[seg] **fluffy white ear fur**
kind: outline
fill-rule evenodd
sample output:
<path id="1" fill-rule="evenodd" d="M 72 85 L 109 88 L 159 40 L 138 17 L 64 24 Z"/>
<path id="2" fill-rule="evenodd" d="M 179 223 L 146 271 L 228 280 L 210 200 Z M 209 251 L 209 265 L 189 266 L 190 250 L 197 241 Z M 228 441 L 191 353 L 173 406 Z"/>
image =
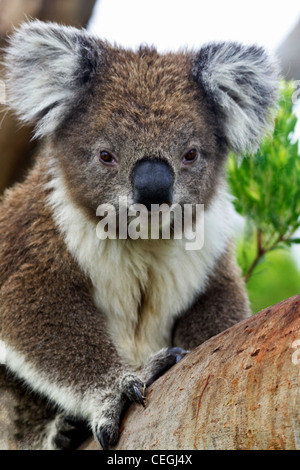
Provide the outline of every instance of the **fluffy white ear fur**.
<path id="1" fill-rule="evenodd" d="M 276 108 L 277 100 L 278 76 L 276 61 L 270 58 L 263 48 L 256 46 L 247 46 L 234 42 L 210 43 L 202 47 L 195 58 L 193 73 L 196 80 L 203 90 L 205 95 L 211 104 L 217 120 L 230 149 L 238 153 L 255 152 L 263 135 L 272 129 L 273 116 L 271 110 Z"/>
<path id="2" fill-rule="evenodd" d="M 7 78 L 8 103 L 24 122 L 37 122 L 35 137 L 40 137 L 52 133 L 72 109 L 73 103 L 78 103 L 85 92 L 103 57 L 104 44 L 91 36 L 85 31 L 52 23 L 34 22 L 25 23 L 12 35 L 5 59 Z M 278 76 L 275 62 L 270 59 L 263 48 L 255 46 L 245 46 L 234 42 L 210 43 L 204 47 L 195 55 L 193 73 L 196 80 L 212 106 L 210 110 L 214 113 L 219 128 L 229 147 L 238 153 L 256 150 L 264 133 L 272 128 L 270 110 L 276 106 Z"/>
<path id="3" fill-rule="evenodd" d="M 73 103 L 79 100 L 94 73 L 101 58 L 101 43 L 94 39 L 83 30 L 59 25 L 54 23 L 45 23 L 38 21 L 25 23 L 12 35 L 9 46 L 6 51 L 4 62 L 7 74 L 8 105 L 13 108 L 21 120 L 25 122 L 37 122 L 35 137 L 41 137 L 51 133 L 57 128 L 64 117 L 69 113 Z"/>

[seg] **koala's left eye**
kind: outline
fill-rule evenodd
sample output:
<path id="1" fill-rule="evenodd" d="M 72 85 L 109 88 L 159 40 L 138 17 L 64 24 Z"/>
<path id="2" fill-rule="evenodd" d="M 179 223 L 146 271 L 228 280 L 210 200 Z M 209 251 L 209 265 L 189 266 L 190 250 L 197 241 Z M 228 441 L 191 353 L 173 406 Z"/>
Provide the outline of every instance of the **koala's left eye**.
<path id="1" fill-rule="evenodd" d="M 182 162 L 184 164 L 189 164 L 193 163 L 198 159 L 199 155 L 199 153 L 197 149 L 195 148 L 191 148 L 183 155 Z"/>
<path id="2" fill-rule="evenodd" d="M 117 159 L 109 152 L 105 150 L 104 150 L 100 152 L 99 159 L 102 164 L 111 166 L 115 166 L 117 163 Z"/>

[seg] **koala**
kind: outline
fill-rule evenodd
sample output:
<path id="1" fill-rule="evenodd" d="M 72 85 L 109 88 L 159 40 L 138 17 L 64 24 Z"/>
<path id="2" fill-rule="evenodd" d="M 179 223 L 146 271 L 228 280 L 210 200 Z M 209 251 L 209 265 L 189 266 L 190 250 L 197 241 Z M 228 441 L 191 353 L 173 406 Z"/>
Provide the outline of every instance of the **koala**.
<path id="1" fill-rule="evenodd" d="M 0 205 L 0 347 L 1 354 L 0 385 L 2 390 L 10 390 L 16 403 L 19 445 L 24 448 L 47 449 L 70 448 L 78 422 L 83 423 L 105 449 L 118 443 L 121 414 L 132 401 L 145 406 L 147 388 L 151 383 L 201 343 L 247 317 L 250 312 L 245 286 L 236 262 L 232 230 L 233 208 L 226 184 L 226 158 L 231 149 L 239 154 L 255 151 L 264 135 L 271 130 L 277 99 L 277 66 L 262 47 L 230 42 L 207 43 L 200 49 L 159 54 L 153 47 L 142 46 L 135 51 L 112 45 L 81 30 L 52 23 L 33 21 L 21 25 L 12 36 L 5 55 L 6 78 L 9 106 L 23 122 L 35 124 L 35 138 L 41 139 L 37 161 L 24 180 L 6 191 Z M 191 220 L 196 232 L 204 227 L 204 245 L 198 250 L 186 249 L 185 238 L 175 238 L 170 217 L 170 238 L 127 238 L 119 236 L 125 225 L 117 222 L 117 236 L 113 238 L 97 236 L 98 206 L 113 205 L 118 213 L 121 198 L 125 212 L 137 203 L 146 208 L 148 218 L 153 214 L 152 205 L 165 205 L 170 212 L 174 203 L 178 206 L 204 204 L 204 214 L 201 224 Z"/>

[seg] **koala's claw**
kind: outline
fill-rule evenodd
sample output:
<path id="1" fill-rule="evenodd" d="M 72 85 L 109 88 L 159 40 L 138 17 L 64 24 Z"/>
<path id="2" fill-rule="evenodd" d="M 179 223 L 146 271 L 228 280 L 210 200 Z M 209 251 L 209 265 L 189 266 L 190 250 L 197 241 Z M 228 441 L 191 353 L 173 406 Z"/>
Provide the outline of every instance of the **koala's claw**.
<path id="1" fill-rule="evenodd" d="M 122 380 L 122 384 L 121 388 L 122 392 L 126 395 L 130 402 L 136 402 L 140 404 L 145 408 L 146 392 L 146 384 L 142 381 L 136 376 L 132 374 L 126 374 Z"/>
<path id="2" fill-rule="evenodd" d="M 179 347 L 173 347 L 161 351 L 154 355 L 152 359 L 148 365 L 149 373 L 149 378 L 146 383 L 147 387 L 148 387 L 174 365 L 178 363 L 178 362 L 189 352 Z"/>
<path id="3" fill-rule="evenodd" d="M 172 347 L 174 348 L 170 348 L 167 350 L 169 354 L 171 354 L 175 359 L 175 363 L 177 363 L 189 352 L 179 347 Z"/>
<path id="4" fill-rule="evenodd" d="M 110 423 L 106 424 L 103 424 L 96 432 L 96 436 L 103 450 L 108 450 L 111 444 L 112 446 L 116 445 L 119 439 L 119 424 L 115 423 Z"/>
<path id="5" fill-rule="evenodd" d="M 110 437 L 108 432 L 106 428 L 104 428 L 99 432 L 97 433 L 97 437 L 103 450 L 108 450 L 110 441 Z"/>
<path id="6" fill-rule="evenodd" d="M 133 388 L 136 395 L 136 401 L 141 404 L 144 408 L 146 407 L 145 402 L 146 399 L 145 392 L 146 387 L 144 383 L 142 393 L 140 390 L 136 385 L 133 385 Z"/>

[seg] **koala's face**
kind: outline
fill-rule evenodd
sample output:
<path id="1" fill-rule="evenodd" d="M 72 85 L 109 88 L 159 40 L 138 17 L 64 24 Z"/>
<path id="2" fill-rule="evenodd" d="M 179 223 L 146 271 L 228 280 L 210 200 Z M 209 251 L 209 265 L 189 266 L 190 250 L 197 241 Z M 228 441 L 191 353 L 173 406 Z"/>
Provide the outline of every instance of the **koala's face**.
<path id="1" fill-rule="evenodd" d="M 200 90 L 192 75 L 192 62 L 189 54 L 160 56 L 156 52 L 145 49 L 136 54 L 120 50 L 106 50 L 106 65 L 102 73 L 95 77 L 91 93 L 84 97 L 80 107 L 64 123 L 57 135 L 55 147 L 70 185 L 73 195 L 96 214 L 97 205 L 105 203 L 118 204 L 120 196 L 127 198 L 128 204 L 139 203 L 150 208 L 151 204 L 175 203 L 184 204 L 207 203 L 213 193 L 223 169 L 224 148 L 218 145 L 217 127 Z"/>
<path id="2" fill-rule="evenodd" d="M 238 152 L 255 149 L 269 122 L 268 114 L 276 99 L 276 72 L 262 48 L 245 47 L 235 43 L 212 44 L 204 47 L 198 52 L 160 55 L 154 50 L 142 48 L 136 53 L 113 47 L 75 29 L 35 22 L 24 26 L 13 37 L 7 56 L 12 105 L 25 121 L 38 120 L 37 136 L 50 136 L 52 151 L 62 170 L 72 196 L 91 216 L 95 216 L 97 207 L 103 203 L 118 204 L 120 197 L 127 197 L 128 204 L 139 203 L 150 209 L 151 204 L 208 204 L 223 178 L 225 157 L 230 148 Z"/>

